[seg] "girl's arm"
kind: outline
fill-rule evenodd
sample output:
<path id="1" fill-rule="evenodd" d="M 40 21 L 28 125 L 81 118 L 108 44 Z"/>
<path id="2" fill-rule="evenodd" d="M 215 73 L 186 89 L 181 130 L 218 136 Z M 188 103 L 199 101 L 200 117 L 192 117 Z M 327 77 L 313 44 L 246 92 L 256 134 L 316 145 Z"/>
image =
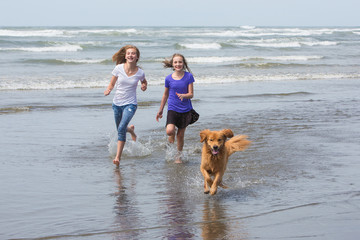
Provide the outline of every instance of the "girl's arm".
<path id="1" fill-rule="evenodd" d="M 161 102 L 159 112 L 157 114 L 156 119 L 159 123 L 159 119 L 163 117 L 163 110 L 168 99 L 169 95 L 169 88 L 164 87 L 166 88 L 165 89 Z"/>
<path id="2" fill-rule="evenodd" d="M 112 90 L 113 89 L 118 78 L 117 76 L 112 76 L 111 80 L 107 88 L 104 92 L 105 97 L 106 96 L 109 95 Z"/>
<path id="3" fill-rule="evenodd" d="M 193 98 L 194 94 L 193 93 L 193 83 L 190 83 L 188 86 L 188 93 L 184 94 L 182 94 L 176 93 L 176 94 L 182 102 L 183 100 L 184 99 L 189 99 Z"/>

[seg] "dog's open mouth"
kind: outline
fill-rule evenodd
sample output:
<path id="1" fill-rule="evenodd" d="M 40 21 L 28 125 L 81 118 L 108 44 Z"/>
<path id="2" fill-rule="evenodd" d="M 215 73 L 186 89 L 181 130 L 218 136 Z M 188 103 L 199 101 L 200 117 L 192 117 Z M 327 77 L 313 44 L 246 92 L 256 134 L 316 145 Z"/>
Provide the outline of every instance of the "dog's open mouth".
<path id="1" fill-rule="evenodd" d="M 220 152 L 218 151 L 212 150 L 212 154 L 215 155 L 216 155 Z"/>
<path id="2" fill-rule="evenodd" d="M 212 150 L 212 154 L 215 155 L 217 155 L 219 152 L 219 148 L 217 147 L 215 147 L 210 150 Z"/>

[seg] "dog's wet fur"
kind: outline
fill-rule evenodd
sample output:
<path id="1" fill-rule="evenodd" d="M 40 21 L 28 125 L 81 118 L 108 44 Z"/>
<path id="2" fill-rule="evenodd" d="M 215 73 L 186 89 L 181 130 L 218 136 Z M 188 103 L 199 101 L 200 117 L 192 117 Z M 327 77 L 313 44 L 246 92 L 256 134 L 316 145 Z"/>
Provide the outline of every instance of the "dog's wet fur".
<path id="1" fill-rule="evenodd" d="M 216 194 L 218 186 L 224 188 L 228 188 L 222 184 L 222 178 L 226 170 L 228 159 L 232 154 L 238 151 L 243 151 L 250 145 L 251 141 L 247 140 L 247 136 L 241 135 L 234 136 L 232 130 L 228 129 L 224 129 L 220 131 L 210 131 L 209 129 L 205 129 L 200 132 L 200 141 L 204 143 L 202 149 L 202 153 L 200 170 L 204 177 L 204 193 L 213 195 Z"/>

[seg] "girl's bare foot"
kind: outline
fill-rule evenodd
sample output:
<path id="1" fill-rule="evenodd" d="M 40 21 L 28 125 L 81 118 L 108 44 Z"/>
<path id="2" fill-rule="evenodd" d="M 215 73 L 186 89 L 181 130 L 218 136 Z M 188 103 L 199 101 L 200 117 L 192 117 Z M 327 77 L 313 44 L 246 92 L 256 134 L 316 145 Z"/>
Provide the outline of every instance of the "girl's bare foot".
<path id="1" fill-rule="evenodd" d="M 176 159 L 175 159 L 174 163 L 179 164 L 183 163 L 181 159 L 182 158 L 178 158 Z"/>
<path id="2" fill-rule="evenodd" d="M 135 128 L 134 125 L 130 125 L 127 129 L 127 130 L 131 135 L 133 141 L 136 141 L 137 139 L 137 135 L 135 134 L 134 129 Z"/>
<path id="3" fill-rule="evenodd" d="M 175 159 L 174 163 L 178 164 L 182 163 L 182 153 L 180 152 L 178 152 L 175 157 Z"/>

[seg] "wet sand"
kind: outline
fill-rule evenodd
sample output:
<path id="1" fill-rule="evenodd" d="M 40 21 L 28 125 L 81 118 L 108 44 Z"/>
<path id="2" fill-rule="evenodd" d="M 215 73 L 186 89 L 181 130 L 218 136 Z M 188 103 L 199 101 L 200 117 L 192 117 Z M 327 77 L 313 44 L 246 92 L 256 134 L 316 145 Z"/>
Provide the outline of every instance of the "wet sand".
<path id="1" fill-rule="evenodd" d="M 164 128 L 165 120 L 157 124 L 155 120 L 163 90 L 162 86 L 149 86 L 148 92 L 138 94 L 139 107 L 132 122 L 135 126 L 138 142 L 132 143 L 130 136 L 119 169 L 113 164 L 115 127 L 111 106 L 111 97 L 102 97 L 103 88 L 39 91 L 4 91 L 0 93 L 1 111 L 1 127 L 0 210 L 2 217 L 0 221 L 0 239 L 355 239 L 359 236 L 360 212 L 359 160 L 360 130 L 360 81 L 356 79 L 343 80 L 309 80 L 269 82 L 253 82 L 211 85 L 195 85 L 194 107 L 200 114 L 200 120 L 187 129 L 183 164 L 174 164 L 172 160 L 172 147 L 168 148 Z M 231 128 L 235 134 L 246 134 L 254 142 L 246 152 L 234 154 L 231 158 L 224 179 L 230 189 L 220 189 L 215 196 L 203 195 L 202 178 L 199 170 L 201 149 L 198 132 L 205 128 L 216 129 Z"/>

